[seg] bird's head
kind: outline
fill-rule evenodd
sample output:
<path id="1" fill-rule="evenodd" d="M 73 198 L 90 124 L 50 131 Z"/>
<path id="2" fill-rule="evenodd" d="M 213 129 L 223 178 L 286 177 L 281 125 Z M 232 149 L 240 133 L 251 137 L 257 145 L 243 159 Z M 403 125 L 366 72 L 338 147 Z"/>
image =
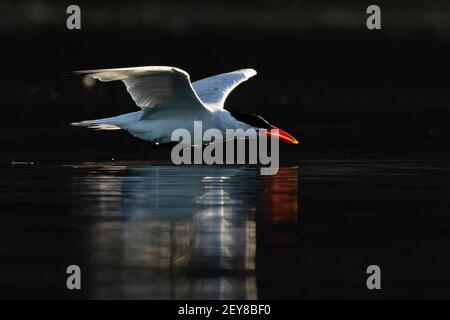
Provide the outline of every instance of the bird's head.
<path id="1" fill-rule="evenodd" d="M 271 124 L 261 116 L 255 114 L 251 114 L 240 112 L 230 112 L 233 117 L 237 120 L 250 126 L 255 129 L 259 130 L 261 129 L 265 129 L 265 134 L 272 136 L 276 136 L 282 141 L 292 144 L 297 144 L 299 143 L 293 136 L 281 129 Z M 273 131 L 272 129 L 277 129 L 278 132 Z"/>

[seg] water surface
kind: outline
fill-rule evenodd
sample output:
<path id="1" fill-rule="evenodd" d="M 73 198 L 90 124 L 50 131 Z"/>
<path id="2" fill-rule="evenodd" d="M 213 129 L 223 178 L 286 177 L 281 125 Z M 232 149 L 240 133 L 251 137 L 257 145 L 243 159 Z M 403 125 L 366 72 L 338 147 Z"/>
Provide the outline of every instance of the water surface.
<path id="1" fill-rule="evenodd" d="M 338 298 L 368 298 L 441 297 L 450 295 L 446 273 L 450 264 L 448 235 L 450 231 L 449 210 L 450 168 L 444 160 L 354 160 L 323 159 L 286 163 L 275 176 L 261 176 L 257 167 L 203 166 L 174 166 L 162 163 L 127 161 L 64 163 L 15 163 L 1 168 L 0 194 L 2 295 L 9 297 L 28 297 L 176 299 Z M 383 289 L 381 293 L 369 292 L 365 287 L 365 268 L 371 264 L 379 264 L 383 271 Z M 65 289 L 65 267 L 75 263 L 82 268 L 83 290 L 78 293 Z"/>

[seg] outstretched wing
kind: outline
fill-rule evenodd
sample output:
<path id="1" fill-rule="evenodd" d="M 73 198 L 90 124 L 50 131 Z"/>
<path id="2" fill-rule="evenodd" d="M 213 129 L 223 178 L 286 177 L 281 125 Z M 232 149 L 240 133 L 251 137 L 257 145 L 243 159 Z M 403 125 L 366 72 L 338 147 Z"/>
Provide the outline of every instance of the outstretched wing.
<path id="1" fill-rule="evenodd" d="M 192 84 L 194 89 L 198 96 L 205 105 L 210 108 L 224 108 L 224 102 L 231 91 L 241 83 L 258 73 L 253 69 L 242 69 L 236 71 L 220 74 L 197 81 Z"/>
<path id="2" fill-rule="evenodd" d="M 180 69 L 174 67 L 158 66 L 149 66 L 145 67 L 134 67 L 128 68 L 106 69 L 75 71 L 76 74 L 88 74 L 93 78 L 104 82 L 120 80 L 125 84 L 127 90 L 136 104 L 144 110 L 157 106 L 160 107 L 184 110 L 200 110 L 205 111 L 206 109 L 197 95 L 192 86 L 188 73 Z"/>

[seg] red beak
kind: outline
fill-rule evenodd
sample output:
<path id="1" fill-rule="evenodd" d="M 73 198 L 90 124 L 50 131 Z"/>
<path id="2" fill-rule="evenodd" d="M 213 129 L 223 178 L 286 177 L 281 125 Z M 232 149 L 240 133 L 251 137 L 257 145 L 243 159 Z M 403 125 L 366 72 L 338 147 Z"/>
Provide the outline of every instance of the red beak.
<path id="1" fill-rule="evenodd" d="M 273 128 L 274 129 L 265 131 L 266 134 L 269 135 L 278 137 L 280 140 L 291 144 L 299 144 L 299 143 L 293 136 L 286 132 L 278 128 L 273 126 Z"/>

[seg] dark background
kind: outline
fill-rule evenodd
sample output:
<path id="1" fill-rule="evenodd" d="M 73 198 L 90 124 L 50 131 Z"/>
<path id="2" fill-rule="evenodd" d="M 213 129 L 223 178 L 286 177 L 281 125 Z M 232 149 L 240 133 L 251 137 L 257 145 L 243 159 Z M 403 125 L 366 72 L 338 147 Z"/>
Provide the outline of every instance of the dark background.
<path id="1" fill-rule="evenodd" d="M 67 126 L 70 122 L 107 116 L 133 111 L 135 107 L 120 83 L 98 84 L 91 88 L 85 87 L 79 77 L 64 76 L 65 72 L 81 69 L 153 65 L 173 65 L 188 71 L 192 80 L 241 68 L 252 67 L 258 71 L 258 76 L 246 83 L 229 97 L 226 108 L 258 113 L 302 140 L 302 154 L 313 157 L 320 151 L 330 151 L 328 156 L 347 156 L 351 149 L 373 156 L 388 154 L 425 156 L 437 148 L 445 154 L 448 148 L 439 146 L 449 140 L 448 121 L 449 116 L 450 4 L 445 1 L 377 1 L 382 11 L 382 30 L 368 30 L 365 25 L 367 1 L 257 1 L 253 2 L 231 1 L 155 1 L 141 2 L 132 0 L 125 2 L 78 2 L 82 12 L 82 30 L 67 31 L 65 10 L 68 4 L 58 1 L 3 1 L 1 6 L 2 74 L 1 116 L 3 120 L 0 148 L 16 153 L 24 149 L 50 149 L 53 158 L 55 147 L 68 152 L 75 146 L 103 146 L 107 143 L 140 148 L 141 142 L 128 139 L 125 132 L 92 133 Z"/>
<path id="2" fill-rule="evenodd" d="M 258 113 L 300 140 L 300 146 L 282 146 L 281 161 L 305 164 L 298 188 L 302 216 L 299 224 L 277 229 L 259 220 L 257 264 L 258 298 L 449 298 L 448 182 L 450 139 L 449 119 L 450 113 L 450 1 L 141 1 L 130 0 L 120 2 L 100 1 L 76 1 L 81 8 L 82 30 L 72 31 L 66 29 L 66 7 L 73 3 L 57 1 L 2 1 L 0 5 L 1 68 L 0 125 L 2 224 L 2 279 L 6 284 L 1 296 L 34 298 L 75 297 L 53 281 L 53 274 L 61 271 L 68 256 L 88 262 L 90 246 L 77 230 L 90 223 L 90 219 L 80 218 L 72 211 L 74 199 L 68 199 L 71 172 L 44 166 L 50 164 L 83 161 L 167 159 L 167 150 L 157 150 L 121 131 L 97 132 L 68 126 L 70 122 L 109 116 L 137 110 L 121 83 L 97 83 L 91 87 L 84 85 L 82 78 L 65 74 L 71 70 L 149 65 L 172 65 L 186 70 L 194 81 L 214 74 L 252 67 L 259 73 L 232 93 L 226 103 L 227 109 Z M 365 276 L 361 269 L 361 261 L 368 264 L 380 261 L 388 267 L 382 293 L 368 292 L 363 285 Z M 31 175 L 27 185 L 13 182 L 25 175 L 11 167 L 11 161 L 33 161 L 43 165 L 44 171 Z M 265 238 L 265 232 L 289 233 L 293 230 L 303 240 L 292 246 L 276 246 Z M 366 29 L 366 7 L 371 4 L 380 5 L 382 13 L 382 30 Z M 46 201 L 48 185 L 57 190 L 55 199 Z M 58 261 L 57 265 L 35 262 L 45 258 Z M 47 256 L 41 257 L 39 247 L 46 248 Z M 80 297 L 90 297 L 87 289 Z M 43 192 L 32 193 L 35 186 Z M 292 251 L 303 253 L 293 257 Z"/>

